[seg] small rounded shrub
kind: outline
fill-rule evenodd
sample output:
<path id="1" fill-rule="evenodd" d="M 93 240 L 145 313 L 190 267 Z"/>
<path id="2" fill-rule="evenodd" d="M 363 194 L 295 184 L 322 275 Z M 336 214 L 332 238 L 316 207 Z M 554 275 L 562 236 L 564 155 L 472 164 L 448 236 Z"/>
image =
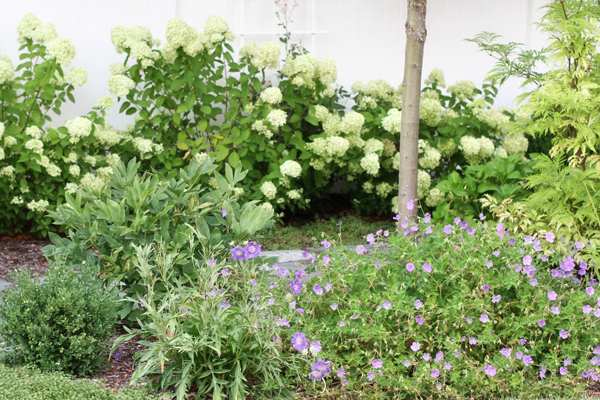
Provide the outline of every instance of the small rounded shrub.
<path id="1" fill-rule="evenodd" d="M 103 288 L 102 280 L 94 280 L 95 265 L 82 265 L 80 271 L 74 269 L 59 260 L 55 260 L 46 277 L 45 283 L 41 284 L 31 279 L 28 269 L 12 275 L 16 285 L 0 293 L 0 335 L 5 341 L 11 363 L 36 365 L 43 371 L 63 371 L 72 375 L 84 376 L 99 370 L 106 358 L 105 351 L 113 326 L 117 322 L 116 301 L 118 295 L 115 290 L 107 290 Z"/>
<path id="2" fill-rule="evenodd" d="M 30 367 L 20 368 L 10 368 L 0 364 L 0 398 L 7 400 L 19 400 L 23 399 L 32 400 L 131 400 L 153 399 L 156 397 L 146 394 L 147 390 L 134 390 L 127 388 L 120 390 L 118 394 L 112 394 L 106 389 L 101 388 L 98 384 L 86 380 L 74 381 L 64 374 L 59 372 L 53 373 L 42 373 L 38 370 Z"/>

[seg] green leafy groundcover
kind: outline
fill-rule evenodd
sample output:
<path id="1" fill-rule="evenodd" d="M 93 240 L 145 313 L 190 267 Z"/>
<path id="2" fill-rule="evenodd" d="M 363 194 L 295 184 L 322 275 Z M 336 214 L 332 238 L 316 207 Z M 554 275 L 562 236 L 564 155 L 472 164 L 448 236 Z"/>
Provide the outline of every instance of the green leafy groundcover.
<path id="1" fill-rule="evenodd" d="M 452 225 L 429 225 L 427 216 L 419 225 L 400 224 L 398 233 L 386 238 L 384 231 L 371 234 L 366 238 L 375 245 L 386 241 L 393 251 L 368 254 L 362 245 L 352 250 L 331 247 L 328 252 L 315 258 L 311 268 L 301 272 L 280 290 L 288 295 L 288 300 L 274 314 L 291 325 L 281 333 L 283 342 L 309 357 L 303 381 L 305 387 L 321 391 L 324 386 L 340 386 L 348 392 L 369 392 L 373 398 L 412 398 L 431 397 L 474 398 L 494 396 L 570 396 L 581 392 L 591 380 L 598 381 L 599 347 L 597 329 L 600 310 L 597 282 L 583 263 L 576 265 L 571 255 L 561 256 L 548 249 L 552 234 L 543 240 L 511 237 L 501 224 L 495 230 L 481 222 L 468 223 L 457 218 Z M 321 271 L 320 277 L 302 283 L 299 277 L 312 269 Z M 579 252 L 583 245 L 577 241 L 572 253 Z"/>
<path id="2" fill-rule="evenodd" d="M 32 400 L 129 400 L 155 399 L 143 390 L 122 389 L 117 395 L 111 394 L 107 389 L 103 389 L 99 385 L 86 380 L 73 381 L 66 375 L 62 373 L 42 373 L 32 368 L 10 368 L 0 364 L 0 399 L 7 400 L 19 400 L 23 399 Z"/>

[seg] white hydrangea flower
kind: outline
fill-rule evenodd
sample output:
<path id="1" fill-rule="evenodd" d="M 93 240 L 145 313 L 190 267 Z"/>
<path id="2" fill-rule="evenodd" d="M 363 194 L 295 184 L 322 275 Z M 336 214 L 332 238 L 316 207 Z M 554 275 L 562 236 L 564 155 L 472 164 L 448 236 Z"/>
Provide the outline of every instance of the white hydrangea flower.
<path id="1" fill-rule="evenodd" d="M 87 72 L 84 68 L 80 67 L 75 67 L 66 73 L 64 77 L 66 81 L 76 86 L 83 86 L 87 81 L 88 76 Z"/>
<path id="2" fill-rule="evenodd" d="M 89 164 L 93 167 L 96 165 L 97 160 L 94 156 L 88 155 L 87 155 L 83 157 L 83 161 Z"/>
<path id="3" fill-rule="evenodd" d="M 292 200 L 299 200 L 303 198 L 298 190 L 291 190 L 287 192 L 287 194 L 288 198 Z"/>
<path id="4" fill-rule="evenodd" d="M 251 62 L 256 68 L 261 69 L 269 68 L 273 69 L 277 69 L 279 65 L 279 60 L 281 52 L 280 45 L 278 42 L 273 41 L 271 42 L 267 42 L 263 44 L 255 49 L 251 56 Z"/>
<path id="5" fill-rule="evenodd" d="M 8 166 L 2 167 L 0 170 L 0 176 L 3 176 L 9 178 L 10 180 L 14 180 L 15 174 L 15 169 L 13 166 L 9 165 Z"/>
<path id="6" fill-rule="evenodd" d="M 295 76 L 295 79 L 291 82 L 299 86 L 304 86 L 310 88 L 314 88 L 317 75 L 317 67 L 318 63 L 315 57 L 310 54 L 304 54 L 292 59 L 288 58 L 286 61 L 286 66 L 289 62 L 289 67 L 284 66 L 281 72 L 285 75 L 290 76 Z"/>
<path id="7" fill-rule="evenodd" d="M 458 149 L 458 147 L 454 141 L 453 139 L 447 139 L 439 141 L 438 147 L 437 147 L 441 154 L 443 158 L 448 158 L 455 154 Z"/>
<path id="8" fill-rule="evenodd" d="M 69 173 L 74 176 L 79 176 L 80 174 L 80 167 L 76 165 L 71 165 L 69 168 Z"/>
<path id="9" fill-rule="evenodd" d="M 444 76 L 443 71 L 439 68 L 434 68 L 429 75 L 424 81 L 425 85 L 431 86 L 435 83 L 439 87 L 445 88 L 446 85 Z"/>
<path id="10" fill-rule="evenodd" d="M 352 112 L 344 115 L 341 122 L 341 132 L 348 134 L 358 134 L 362 128 L 365 122 L 365 118 L 361 113 Z"/>
<path id="11" fill-rule="evenodd" d="M 498 147 L 494 152 L 493 156 L 496 158 L 507 158 L 508 156 L 508 154 L 506 150 L 502 147 Z"/>
<path id="12" fill-rule="evenodd" d="M 72 195 L 76 194 L 79 189 L 78 185 L 75 183 L 70 182 L 65 185 L 65 193 L 71 195 Z"/>
<path id="13" fill-rule="evenodd" d="M 17 144 L 17 142 L 18 142 L 16 138 L 12 136 L 8 136 L 4 137 L 4 144 L 5 148 L 10 148 Z"/>
<path id="14" fill-rule="evenodd" d="M 14 79 L 14 67 L 10 59 L 6 56 L 0 56 L 0 86 L 8 82 L 12 82 Z"/>
<path id="15" fill-rule="evenodd" d="M 441 116 L 441 120 L 440 125 L 444 126 L 453 124 L 453 119 L 459 117 L 459 115 L 457 112 L 450 108 L 443 110 Z"/>
<path id="16" fill-rule="evenodd" d="M 363 157 L 360 162 L 360 166 L 369 174 L 372 175 L 376 175 L 379 171 L 380 166 L 379 162 L 379 158 L 377 154 L 373 153 L 370 153 Z"/>
<path id="17" fill-rule="evenodd" d="M 363 92 L 365 94 L 374 98 L 379 99 L 389 99 L 389 93 L 394 91 L 393 87 L 384 80 L 380 79 L 372 79 L 367 85 Z"/>
<path id="18" fill-rule="evenodd" d="M 490 139 L 485 137 L 481 137 L 480 139 L 479 137 L 480 147 L 480 156 L 484 158 L 486 158 L 492 156 L 494 152 L 495 148 L 494 144 Z"/>
<path id="19" fill-rule="evenodd" d="M 22 19 L 17 28 L 18 36 L 18 43 L 25 43 L 26 39 L 32 39 L 33 32 L 37 28 L 42 24 L 41 20 L 36 16 L 34 14 L 28 13 Z"/>
<path id="20" fill-rule="evenodd" d="M 154 148 L 153 143 L 150 139 L 146 139 L 141 137 L 137 137 L 132 140 L 132 142 L 134 146 L 141 154 L 153 152 Z"/>
<path id="21" fill-rule="evenodd" d="M 127 72 L 128 67 L 122 63 L 112 63 L 109 68 L 109 72 L 110 71 L 112 75 L 120 75 L 125 74 L 126 70 Z"/>
<path id="22" fill-rule="evenodd" d="M 373 109 L 377 107 L 377 103 L 375 99 L 373 97 L 369 96 L 362 96 L 359 100 L 358 108 L 361 110 L 366 110 Z"/>
<path id="23" fill-rule="evenodd" d="M 329 86 L 337 80 L 337 69 L 336 64 L 334 59 L 330 58 L 324 58 L 319 60 L 317 64 L 317 68 L 316 73 L 319 79 L 324 85 Z"/>
<path id="24" fill-rule="evenodd" d="M 50 42 L 58 37 L 55 25 L 51 23 L 43 23 L 35 28 L 31 34 L 31 39 L 35 42 L 42 44 Z"/>
<path id="25" fill-rule="evenodd" d="M 0 149 L 0 160 L 3 160 L 5 157 L 5 153 L 3 148 L 1 146 Z"/>
<path id="26" fill-rule="evenodd" d="M 321 171 L 325 168 L 326 164 L 324 160 L 322 159 L 314 159 L 310 161 L 310 166 L 314 168 L 313 169 L 317 171 Z"/>
<path id="27" fill-rule="evenodd" d="M 269 128 L 264 122 L 263 120 L 257 120 L 252 124 L 251 128 L 256 131 L 260 134 L 262 134 L 269 139 L 273 136 L 273 133 Z"/>
<path id="28" fill-rule="evenodd" d="M 260 206 L 264 212 L 266 212 L 273 211 L 273 207 L 271 203 L 267 202 L 264 203 L 260 205 L 262 206 Z"/>
<path id="29" fill-rule="evenodd" d="M 42 154 L 43 150 L 43 143 L 41 140 L 37 139 L 31 139 L 25 143 L 25 147 L 30 150 L 31 150 L 36 153 L 41 154 Z"/>
<path id="30" fill-rule="evenodd" d="M 377 195 L 385 199 L 392 191 L 393 189 L 392 185 L 386 182 L 383 182 L 376 185 L 376 191 Z"/>
<path id="31" fill-rule="evenodd" d="M 256 42 L 249 42 L 240 49 L 239 54 L 241 58 L 249 58 L 253 57 L 254 53 L 258 50 L 259 46 Z"/>
<path id="32" fill-rule="evenodd" d="M 488 103 L 482 98 L 478 98 L 476 99 L 475 99 L 471 102 L 467 104 L 467 107 L 472 110 L 472 112 L 476 115 L 480 114 L 486 110 L 490 107 Z"/>
<path id="33" fill-rule="evenodd" d="M 466 135 L 461 138 L 459 147 L 463 154 L 465 158 L 469 163 L 471 165 L 476 165 L 480 163 L 482 158 L 480 154 L 481 147 L 481 143 L 478 139 L 471 136 Z"/>
<path id="34" fill-rule="evenodd" d="M 420 101 L 419 113 L 420 119 L 424 121 L 428 125 L 432 127 L 437 127 L 440 123 L 442 118 L 441 111 L 442 107 L 439 99 L 431 98 L 425 98 Z"/>
<path id="35" fill-rule="evenodd" d="M 114 146 L 120 143 L 123 139 L 122 134 L 111 126 L 110 124 L 106 124 L 103 126 L 96 124 L 95 126 L 94 135 L 99 142 L 101 144 L 105 146 L 110 147 Z"/>
<path id="36" fill-rule="evenodd" d="M 289 177 L 285 176 L 283 176 L 279 181 L 279 185 L 284 188 L 288 188 L 288 190 L 291 186 L 291 181 Z"/>
<path id="37" fill-rule="evenodd" d="M 112 97 L 108 96 L 105 96 L 97 100 L 96 105 L 97 106 L 103 109 L 107 110 L 113 107 L 114 105 L 114 101 Z"/>
<path id="38" fill-rule="evenodd" d="M 225 39 L 230 41 L 234 40 L 235 36 L 229 29 L 228 23 L 225 20 L 218 16 L 213 14 L 209 16 L 204 28 L 204 34 L 210 37 L 213 43 L 219 42 Z"/>
<path id="39" fill-rule="evenodd" d="M 25 134 L 35 139 L 40 139 L 42 135 L 41 131 L 40 131 L 39 127 L 35 126 L 30 126 L 25 129 Z"/>
<path id="40" fill-rule="evenodd" d="M 382 119 L 382 125 L 384 129 L 388 132 L 393 134 L 397 134 L 401 132 L 401 111 L 393 108 L 388 111 L 387 116 Z"/>
<path id="41" fill-rule="evenodd" d="M 400 160 L 400 152 L 397 152 L 392 158 L 392 167 L 393 169 L 398 171 L 399 170 Z"/>
<path id="42" fill-rule="evenodd" d="M 506 152 L 509 156 L 514 155 L 520 154 L 524 154 L 527 150 L 529 144 L 528 140 L 524 135 L 520 134 L 514 134 L 508 136 L 503 139 L 502 146 Z"/>
<path id="43" fill-rule="evenodd" d="M 73 151 L 71 151 L 68 156 L 62 158 L 65 163 L 75 163 L 78 159 L 78 155 Z"/>
<path id="44" fill-rule="evenodd" d="M 4 133 L 5 129 L 4 123 L 0 122 L 0 139 L 1 139 Z"/>
<path id="45" fill-rule="evenodd" d="M 22 196 L 16 196 L 11 200 L 11 204 L 14 204 L 19 205 L 24 203 Z"/>
<path id="46" fill-rule="evenodd" d="M 271 200 L 275 199 L 277 192 L 276 186 L 271 182 L 270 181 L 266 181 L 261 185 L 260 189 L 265 196 L 267 198 Z"/>
<path id="47" fill-rule="evenodd" d="M 110 31 L 111 40 L 117 52 L 120 53 L 124 52 L 125 48 L 126 48 L 125 43 L 128 37 L 128 29 L 122 26 L 113 26 Z"/>
<path id="48" fill-rule="evenodd" d="M 365 92 L 367 87 L 361 80 L 354 82 L 351 87 L 351 91 L 355 94 L 361 94 Z"/>
<path id="49" fill-rule="evenodd" d="M 383 142 L 384 146 L 381 154 L 385 157 L 390 157 L 394 155 L 396 151 L 396 148 L 395 143 L 388 139 L 383 139 Z"/>
<path id="50" fill-rule="evenodd" d="M 325 134 L 329 136 L 337 136 L 340 134 L 342 127 L 342 118 L 337 113 L 333 113 L 324 122 L 322 127 Z"/>
<path id="51" fill-rule="evenodd" d="M 296 178 L 300 176 L 302 171 L 302 168 L 298 162 L 291 160 L 287 160 L 280 166 L 280 170 L 283 176 L 285 177 L 290 176 L 288 177 Z"/>
<path id="52" fill-rule="evenodd" d="M 49 202 L 45 200 L 41 199 L 43 200 L 36 201 L 32 201 L 27 204 L 27 206 L 31 211 L 36 212 L 41 212 L 39 213 L 45 212 L 48 206 L 49 206 Z"/>
<path id="53" fill-rule="evenodd" d="M 204 152 L 202 152 L 195 154 L 194 157 L 199 165 L 203 163 L 208 158 L 208 154 Z"/>
<path id="54" fill-rule="evenodd" d="M 378 139 L 372 138 L 367 140 L 364 149 L 365 154 L 374 153 L 378 152 L 383 150 L 384 145 L 383 142 L 379 141 Z"/>
<path id="55" fill-rule="evenodd" d="M 441 157 L 441 153 L 436 149 L 428 145 L 428 148 L 424 151 L 423 155 L 419 156 L 418 162 L 420 167 L 424 169 L 434 169 L 438 167 L 440 163 Z"/>
<path id="56" fill-rule="evenodd" d="M 62 171 L 57 165 L 53 164 L 50 164 L 46 166 L 46 171 L 50 176 L 55 177 L 59 176 L 62 172 Z"/>
<path id="57" fill-rule="evenodd" d="M 129 93 L 131 89 L 133 89 L 135 85 L 134 81 L 127 77 L 123 75 L 112 75 L 108 81 L 108 85 L 110 93 L 120 98 L 126 97 Z"/>
<path id="58" fill-rule="evenodd" d="M 108 179 L 110 179 L 110 176 L 113 172 L 113 168 L 111 167 L 101 167 L 96 169 L 96 174 L 100 177 Z"/>
<path id="59" fill-rule="evenodd" d="M 431 184 L 431 178 L 430 174 L 423 170 L 419 169 L 418 172 L 418 178 L 417 195 L 418 199 L 423 199 L 429 192 L 429 191 Z"/>
<path id="60" fill-rule="evenodd" d="M 320 122 L 324 122 L 328 119 L 330 115 L 329 110 L 325 107 L 321 105 L 315 105 L 315 113 L 314 115 L 316 119 Z"/>
<path id="61" fill-rule="evenodd" d="M 92 127 L 92 123 L 89 119 L 81 117 L 76 118 L 71 120 L 66 121 L 65 126 L 72 139 L 78 139 L 72 143 L 76 143 L 80 138 L 87 137 L 91 133 Z"/>
<path id="62" fill-rule="evenodd" d="M 112 153 L 107 155 L 105 160 L 108 165 L 112 167 L 116 166 L 119 163 L 120 159 L 119 155 L 117 154 Z"/>
<path id="63" fill-rule="evenodd" d="M 442 192 L 437 188 L 432 188 L 429 192 L 426 198 L 425 199 L 425 203 L 428 207 L 433 208 L 438 206 L 445 198 L 445 194 Z"/>
<path id="64" fill-rule="evenodd" d="M 330 86 L 321 92 L 321 96 L 324 98 L 328 98 L 333 96 L 335 93 L 335 89 L 332 87 Z"/>
<path id="65" fill-rule="evenodd" d="M 281 90 L 277 87 L 270 87 L 266 89 L 260 94 L 261 101 L 262 100 L 266 103 L 274 105 L 279 104 L 282 100 L 282 95 Z"/>
<path id="66" fill-rule="evenodd" d="M 365 141 L 357 134 L 351 134 L 346 136 L 351 148 L 356 148 L 360 149 L 364 148 L 366 141 Z"/>
<path id="67" fill-rule="evenodd" d="M 498 109 L 489 109 L 477 114 L 477 118 L 481 121 L 489 125 L 493 129 L 501 133 L 509 123 L 510 119 L 508 116 L 503 114 L 504 108 L 500 108 Z"/>
<path id="68" fill-rule="evenodd" d="M 76 50 L 74 46 L 69 39 L 65 38 L 59 38 L 55 39 L 48 43 L 47 50 L 49 57 L 55 58 L 57 63 L 64 67 L 70 66 L 71 63 L 76 54 Z"/>
<path id="69" fill-rule="evenodd" d="M 278 128 L 284 125 L 285 125 L 287 118 L 287 114 L 282 110 L 277 109 L 270 111 L 270 112 L 267 117 L 267 121 L 270 122 L 273 127 Z"/>
<path id="70" fill-rule="evenodd" d="M 448 91 L 456 97 L 459 101 L 464 101 L 470 98 L 474 95 L 475 84 L 471 81 L 460 81 L 453 85 L 448 87 Z"/>
<path id="71" fill-rule="evenodd" d="M 107 186 L 108 182 L 107 180 L 97 176 L 92 173 L 87 173 L 80 179 L 80 187 L 85 189 L 88 185 L 92 191 L 96 193 L 101 193 Z"/>

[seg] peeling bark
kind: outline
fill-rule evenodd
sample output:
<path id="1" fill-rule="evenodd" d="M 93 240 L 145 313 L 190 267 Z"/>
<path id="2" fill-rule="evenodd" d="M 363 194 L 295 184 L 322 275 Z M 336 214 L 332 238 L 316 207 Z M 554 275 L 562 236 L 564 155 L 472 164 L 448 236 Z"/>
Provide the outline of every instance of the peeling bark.
<path id="1" fill-rule="evenodd" d="M 398 191 L 399 211 L 402 220 L 417 220 L 417 209 L 416 205 L 409 211 L 407 204 L 408 200 L 417 200 L 418 152 L 419 122 L 419 114 L 422 68 L 424 45 L 427 36 L 426 23 L 427 0 L 407 0 L 408 11 L 407 20 L 405 25 L 407 38 L 405 53 L 405 64 L 403 84 L 403 100 L 400 145 L 399 192 Z"/>

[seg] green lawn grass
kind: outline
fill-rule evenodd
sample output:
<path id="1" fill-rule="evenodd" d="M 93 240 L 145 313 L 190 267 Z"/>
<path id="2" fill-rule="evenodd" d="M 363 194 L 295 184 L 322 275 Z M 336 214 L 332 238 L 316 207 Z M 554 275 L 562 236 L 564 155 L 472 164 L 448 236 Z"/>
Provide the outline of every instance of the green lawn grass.
<path id="1" fill-rule="evenodd" d="M 321 247 L 320 242 L 325 238 L 338 240 L 340 232 L 343 245 L 366 244 L 365 236 L 369 233 L 374 233 L 380 229 L 391 231 L 395 229 L 394 221 L 379 221 L 353 215 L 346 215 L 341 217 L 325 219 L 318 218 L 313 221 L 295 221 L 286 225 L 279 223 L 264 231 L 260 232 L 256 240 L 264 250 L 281 250 L 304 249 L 311 247 Z M 343 223 L 338 226 L 339 221 Z"/>

